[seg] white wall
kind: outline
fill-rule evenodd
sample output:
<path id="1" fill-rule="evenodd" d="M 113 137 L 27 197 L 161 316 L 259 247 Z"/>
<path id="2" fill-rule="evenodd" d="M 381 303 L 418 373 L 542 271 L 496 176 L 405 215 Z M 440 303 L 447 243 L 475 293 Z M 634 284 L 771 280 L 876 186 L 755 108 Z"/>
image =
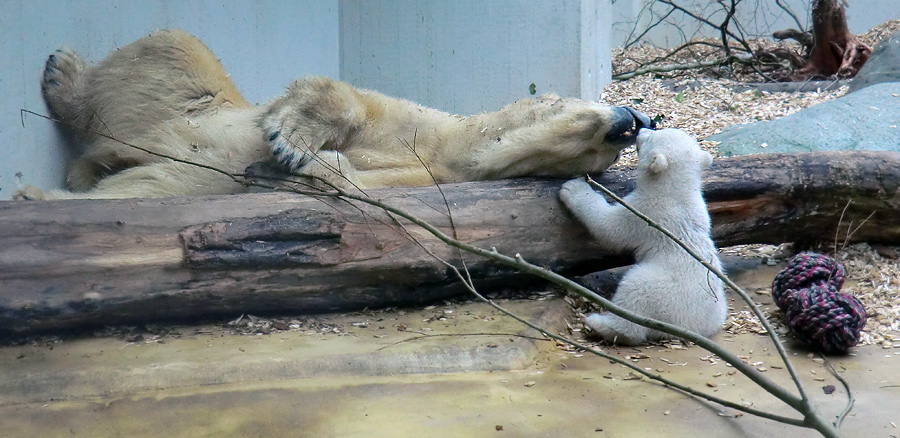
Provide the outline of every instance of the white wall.
<path id="1" fill-rule="evenodd" d="M 612 18 L 613 24 L 612 39 L 613 47 L 622 46 L 632 34 L 637 35 L 656 22 L 656 18 L 662 15 L 671 8 L 666 5 L 649 0 L 614 0 L 612 8 Z M 737 12 L 738 19 L 748 36 L 770 36 L 773 31 L 798 27 L 792 17 L 777 6 L 775 0 L 744 0 L 739 5 Z M 900 0 L 848 0 L 848 25 L 853 33 L 864 33 L 873 27 L 893 19 L 900 19 Z M 696 20 L 679 12 L 676 12 L 667 17 L 664 24 L 654 27 L 646 34 L 645 40 L 663 47 L 674 47 L 697 36 L 718 36 L 710 27 L 698 25 Z M 681 0 L 676 3 L 691 11 L 702 12 L 707 16 L 716 11 L 712 21 L 720 24 L 724 17 L 721 5 L 710 0 Z M 812 0 L 782 0 L 781 3 L 787 6 L 807 29 L 811 28 L 809 17 L 809 11 Z"/>
<path id="2" fill-rule="evenodd" d="M 40 93 L 39 81 L 47 55 L 62 45 L 67 45 L 91 61 L 98 61 L 111 51 L 160 28 L 182 28 L 200 37 L 220 58 L 245 96 L 252 101 L 266 101 L 277 95 L 296 77 L 313 74 L 337 77 L 339 73 L 338 42 L 338 0 L 166 0 L 152 1 L 106 0 L 0 0 L 0 87 L 0 199 L 8 199 L 16 189 L 16 172 L 22 173 L 21 183 L 47 188 L 62 187 L 68 150 L 56 128 L 49 121 L 26 115 L 23 128 L 19 110 L 23 108 L 47 115 Z"/>
<path id="3" fill-rule="evenodd" d="M 535 84 L 537 94 L 550 92 L 596 100 L 610 76 L 608 26 L 610 10 L 609 0 L 566 0 L 544 1 L 516 0 L 395 0 L 389 1 L 341 0 L 341 78 L 357 86 L 376 90 L 455 113 L 469 114 L 496 109 L 517 99 L 530 96 L 529 84 Z"/>
<path id="4" fill-rule="evenodd" d="M 491 110 L 530 95 L 529 85 L 535 83 L 536 92 L 597 99 L 603 86 L 609 81 L 609 32 L 610 0 L 457 0 L 0 0 L 0 101 L 0 199 L 8 199 L 20 184 L 30 184 L 46 190 L 63 186 L 66 163 L 72 149 L 53 123 L 30 115 L 20 122 L 20 108 L 48 114 L 40 93 L 39 81 L 47 55 L 66 44 L 91 62 L 100 60 L 113 50 L 160 28 L 182 28 L 198 36 L 219 56 L 242 92 L 251 101 L 264 102 L 279 94 L 294 78 L 314 74 L 338 77 L 355 84 L 453 112 L 470 113 Z"/>

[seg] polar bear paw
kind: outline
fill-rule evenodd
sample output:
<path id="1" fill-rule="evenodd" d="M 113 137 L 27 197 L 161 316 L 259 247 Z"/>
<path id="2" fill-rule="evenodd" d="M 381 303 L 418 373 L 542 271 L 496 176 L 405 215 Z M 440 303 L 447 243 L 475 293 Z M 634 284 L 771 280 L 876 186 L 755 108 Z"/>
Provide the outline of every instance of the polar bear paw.
<path id="1" fill-rule="evenodd" d="M 73 119 L 78 108 L 75 103 L 79 84 L 84 72 L 84 63 L 73 51 L 67 48 L 61 48 L 48 56 L 41 82 L 42 91 L 50 109 L 57 116 L 64 119 Z"/>
<path id="2" fill-rule="evenodd" d="M 297 173 L 302 168 L 311 162 L 314 159 L 312 151 L 300 140 L 300 144 L 297 144 L 289 138 L 289 134 L 285 131 L 284 118 L 287 115 L 281 112 L 277 112 L 266 116 L 262 121 L 262 127 L 267 141 L 274 157 L 279 164 L 286 170 L 293 173 Z"/>

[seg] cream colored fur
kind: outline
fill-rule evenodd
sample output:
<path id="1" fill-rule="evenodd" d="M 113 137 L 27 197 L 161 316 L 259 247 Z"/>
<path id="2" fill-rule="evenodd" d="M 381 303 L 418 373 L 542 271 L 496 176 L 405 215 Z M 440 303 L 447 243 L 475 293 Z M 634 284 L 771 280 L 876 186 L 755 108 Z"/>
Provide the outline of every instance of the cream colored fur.
<path id="1" fill-rule="evenodd" d="M 640 315 L 674 324 L 708 337 L 716 333 L 725 321 L 727 310 L 722 282 L 672 241 L 620 205 L 610 205 L 581 178 L 564 183 L 560 195 L 561 200 L 588 229 L 603 248 L 612 251 L 633 251 L 637 262 L 623 277 L 611 302 Z M 659 131 L 641 130 L 637 143 L 639 159 L 635 190 L 624 198 L 626 202 L 645 214 L 670 231 L 715 267 L 721 269 L 715 246 L 710 236 L 710 219 L 701 191 L 701 172 L 711 164 L 712 156 L 700 148 L 695 140 L 681 130 L 667 129 Z M 648 329 L 611 314 L 590 314 L 585 322 L 594 332 L 608 341 L 623 344 L 638 344 L 669 337 L 664 333 Z"/>
<path id="2" fill-rule="evenodd" d="M 215 56 L 198 40 L 184 31 L 160 31 L 117 50 L 95 67 L 86 67 L 76 54 L 64 48 L 49 57 L 41 87 L 52 114 L 87 144 L 85 153 L 71 164 L 68 176 L 69 191 L 25 192 L 29 198 L 106 198 L 220 194 L 246 191 L 246 187 L 223 174 L 135 149 L 130 144 L 160 155 L 214 167 L 230 173 L 242 173 L 248 165 L 274 157 L 288 171 L 318 176 L 339 185 L 366 188 L 421 185 L 535 175 L 573 175 L 604 170 L 616 160 L 621 149 L 630 143 L 646 117 L 630 110 L 552 96 L 521 100 L 498 111 L 466 117 L 453 115 L 323 77 L 304 78 L 294 82 L 284 96 L 262 106 L 251 106 L 240 94 Z"/>

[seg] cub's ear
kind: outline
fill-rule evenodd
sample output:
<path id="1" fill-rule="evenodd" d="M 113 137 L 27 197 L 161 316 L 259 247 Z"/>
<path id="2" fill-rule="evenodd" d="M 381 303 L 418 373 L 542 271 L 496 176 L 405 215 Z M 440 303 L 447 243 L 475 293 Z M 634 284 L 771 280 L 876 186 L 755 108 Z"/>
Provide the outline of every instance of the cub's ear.
<path id="1" fill-rule="evenodd" d="M 655 153 L 651 159 L 649 167 L 650 172 L 654 174 L 658 174 L 664 171 L 668 166 L 668 161 L 665 155 L 660 153 Z"/>
<path id="2" fill-rule="evenodd" d="M 702 151 L 699 161 L 700 165 L 701 165 L 701 169 L 706 169 L 710 167 L 712 163 L 713 159 L 713 158 L 712 154 L 706 151 Z"/>

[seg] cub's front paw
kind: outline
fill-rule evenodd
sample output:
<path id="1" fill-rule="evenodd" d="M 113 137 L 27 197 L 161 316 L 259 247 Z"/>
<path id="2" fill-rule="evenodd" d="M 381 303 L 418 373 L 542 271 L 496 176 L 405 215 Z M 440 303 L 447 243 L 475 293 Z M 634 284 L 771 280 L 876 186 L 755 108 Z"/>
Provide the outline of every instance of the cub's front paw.
<path id="1" fill-rule="evenodd" d="M 577 178 L 568 181 L 563 184 L 560 190 L 559 195 L 560 199 L 568 206 L 571 206 L 576 199 L 582 197 L 587 194 L 592 194 L 593 190 L 584 178 Z"/>
<path id="2" fill-rule="evenodd" d="M 312 161 L 313 155 L 301 137 L 297 135 L 291 136 L 291 129 L 285 123 L 288 112 L 286 107 L 279 110 L 271 109 L 261 120 L 261 127 L 274 157 L 279 164 L 288 172 L 296 173 L 303 167 Z"/>

